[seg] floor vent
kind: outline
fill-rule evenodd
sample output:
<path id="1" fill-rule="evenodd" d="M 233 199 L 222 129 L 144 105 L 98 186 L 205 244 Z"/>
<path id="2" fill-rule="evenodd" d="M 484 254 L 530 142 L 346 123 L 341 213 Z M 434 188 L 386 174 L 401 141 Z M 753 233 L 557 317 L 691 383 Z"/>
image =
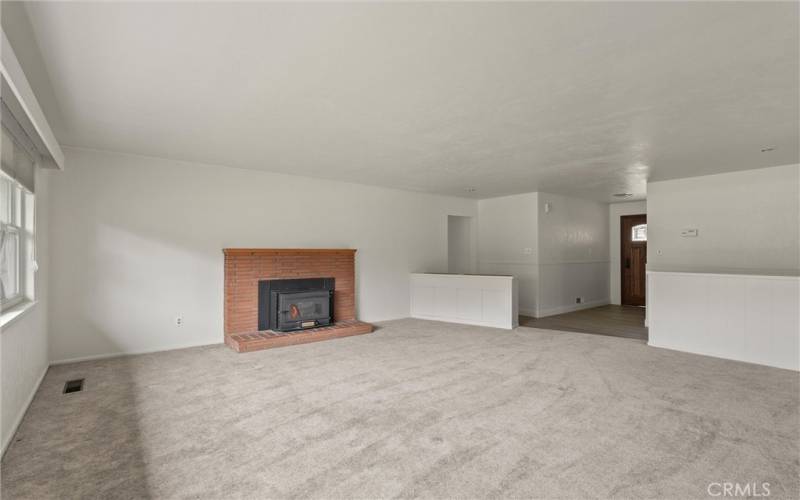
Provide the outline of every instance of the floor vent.
<path id="1" fill-rule="evenodd" d="M 65 394 L 82 391 L 84 382 L 84 379 L 78 379 L 74 380 L 70 380 L 65 383 L 63 393 Z"/>

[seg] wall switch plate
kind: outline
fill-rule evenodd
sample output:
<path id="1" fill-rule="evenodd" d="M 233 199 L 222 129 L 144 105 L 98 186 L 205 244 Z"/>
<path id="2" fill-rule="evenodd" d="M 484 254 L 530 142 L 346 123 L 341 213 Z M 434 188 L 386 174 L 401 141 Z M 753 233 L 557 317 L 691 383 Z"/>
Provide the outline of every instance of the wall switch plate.
<path id="1" fill-rule="evenodd" d="M 698 235 L 698 229 L 693 228 L 689 228 L 681 231 L 681 236 L 684 237 L 697 237 Z"/>
<path id="2" fill-rule="evenodd" d="M 532 248 L 528 247 L 527 247 L 523 249 L 523 254 L 526 255 L 532 255 L 533 251 Z"/>

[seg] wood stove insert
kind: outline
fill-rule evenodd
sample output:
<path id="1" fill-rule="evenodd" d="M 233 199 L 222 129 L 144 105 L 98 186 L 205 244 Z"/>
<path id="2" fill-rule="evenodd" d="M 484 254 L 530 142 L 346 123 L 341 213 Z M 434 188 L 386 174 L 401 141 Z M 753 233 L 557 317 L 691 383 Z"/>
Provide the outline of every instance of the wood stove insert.
<path id="1" fill-rule="evenodd" d="M 258 294 L 258 320 L 259 330 L 270 330 L 283 332 L 327 326 L 333 323 L 335 278 L 307 278 L 305 279 L 286 279 L 260 280 Z"/>

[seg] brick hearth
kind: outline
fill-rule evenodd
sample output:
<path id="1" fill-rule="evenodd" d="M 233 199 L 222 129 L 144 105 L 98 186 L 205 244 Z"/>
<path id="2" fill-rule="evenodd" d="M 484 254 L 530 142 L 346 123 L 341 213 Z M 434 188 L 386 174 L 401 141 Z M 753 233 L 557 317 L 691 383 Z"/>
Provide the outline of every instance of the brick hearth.
<path id="1" fill-rule="evenodd" d="M 264 331 L 229 335 L 224 336 L 226 344 L 238 352 L 244 352 L 313 342 L 369 333 L 373 332 L 373 325 L 355 320 L 345 320 L 337 321 L 334 325 L 312 329 L 287 332 Z"/>
<path id="2" fill-rule="evenodd" d="M 244 352 L 275 347 L 312 342 L 353 335 L 369 333 L 373 330 L 372 325 L 357 321 L 355 315 L 355 249 L 224 249 L 225 261 L 225 284 L 224 323 L 225 343 L 238 352 Z M 291 332 L 258 331 L 258 280 L 270 279 L 318 278 L 332 276 L 335 280 L 334 303 L 334 316 L 335 324 L 327 327 Z"/>

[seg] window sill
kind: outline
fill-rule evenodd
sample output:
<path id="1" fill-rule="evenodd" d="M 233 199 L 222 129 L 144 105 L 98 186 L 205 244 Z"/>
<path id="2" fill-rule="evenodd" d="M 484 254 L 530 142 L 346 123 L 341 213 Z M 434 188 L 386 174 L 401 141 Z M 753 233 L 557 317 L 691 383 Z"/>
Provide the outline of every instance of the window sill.
<path id="1" fill-rule="evenodd" d="M 35 301 L 26 300 L 8 309 L 3 310 L 0 314 L 0 329 L 5 328 L 23 316 L 35 306 L 37 302 Z"/>

